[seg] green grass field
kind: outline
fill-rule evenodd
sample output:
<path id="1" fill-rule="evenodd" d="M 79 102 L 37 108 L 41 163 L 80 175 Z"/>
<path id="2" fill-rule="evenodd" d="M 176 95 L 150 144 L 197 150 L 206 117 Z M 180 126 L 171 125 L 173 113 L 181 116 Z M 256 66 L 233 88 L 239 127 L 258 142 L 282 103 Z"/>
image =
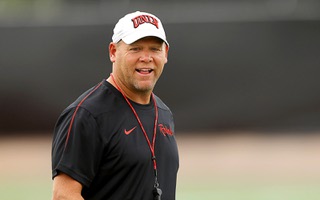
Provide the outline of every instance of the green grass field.
<path id="1" fill-rule="evenodd" d="M 319 137 L 305 138 L 269 138 L 241 137 L 192 137 L 178 137 L 180 156 L 180 167 L 178 177 L 177 200 L 298 200 L 320 200 L 320 195 L 320 144 Z M 50 138 L 12 139 L 3 137 L 0 141 L 0 200 L 40 200 L 51 199 L 52 182 L 50 178 Z"/>
<path id="2" fill-rule="evenodd" d="M 236 184 L 220 185 L 218 182 L 213 185 L 199 184 L 197 185 L 193 184 L 189 184 L 179 189 L 177 195 L 177 200 L 194 200 L 198 199 L 205 200 L 305 200 L 303 199 L 312 200 L 320 200 L 320 192 L 319 190 L 320 184 L 298 184 L 278 185 L 274 184 L 270 185 L 246 185 Z"/>
<path id="3" fill-rule="evenodd" d="M 182 183 L 178 186 L 177 195 L 177 200 L 199 200 L 197 199 L 206 200 L 320 200 L 320 184 L 302 184 L 280 185 L 244 185 L 236 184 L 220 185 L 219 183 L 211 184 L 202 184 Z M 0 200 L 40 200 L 51 199 L 51 181 L 43 180 L 37 180 L 25 182 L 3 182 L 2 179 L 0 186 Z"/>

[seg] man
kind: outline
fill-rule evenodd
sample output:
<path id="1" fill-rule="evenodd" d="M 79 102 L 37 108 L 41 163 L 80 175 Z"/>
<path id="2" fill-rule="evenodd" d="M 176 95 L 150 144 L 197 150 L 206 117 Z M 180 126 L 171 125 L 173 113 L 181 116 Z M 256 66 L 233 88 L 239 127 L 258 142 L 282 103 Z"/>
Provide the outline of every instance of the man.
<path id="1" fill-rule="evenodd" d="M 175 200 L 176 181 L 179 164 L 178 150 L 174 135 L 174 123 L 171 111 L 153 92 L 154 87 L 163 70 L 164 66 L 167 62 L 169 46 L 161 21 L 154 15 L 143 12 L 133 12 L 121 18 L 114 28 L 114 33 L 109 48 L 109 56 L 112 63 L 112 72 L 110 76 L 83 94 L 73 103 L 63 111 L 58 120 L 54 132 L 52 152 L 53 200 L 63 199 L 110 200 L 150 200 L 154 199 Z"/>

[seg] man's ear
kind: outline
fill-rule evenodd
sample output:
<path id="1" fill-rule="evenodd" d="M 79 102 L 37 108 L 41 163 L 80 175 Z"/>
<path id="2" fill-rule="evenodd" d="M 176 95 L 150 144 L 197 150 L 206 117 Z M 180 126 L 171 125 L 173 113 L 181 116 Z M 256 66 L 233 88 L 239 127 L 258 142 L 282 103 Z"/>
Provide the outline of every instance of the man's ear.
<path id="1" fill-rule="evenodd" d="M 169 46 L 165 44 L 165 55 L 166 59 L 165 63 L 169 62 L 168 61 L 168 58 Z"/>
<path id="2" fill-rule="evenodd" d="M 115 56 L 116 53 L 117 47 L 117 45 L 115 43 L 111 42 L 109 45 L 109 57 L 111 62 L 114 63 L 115 61 L 116 54 Z"/>

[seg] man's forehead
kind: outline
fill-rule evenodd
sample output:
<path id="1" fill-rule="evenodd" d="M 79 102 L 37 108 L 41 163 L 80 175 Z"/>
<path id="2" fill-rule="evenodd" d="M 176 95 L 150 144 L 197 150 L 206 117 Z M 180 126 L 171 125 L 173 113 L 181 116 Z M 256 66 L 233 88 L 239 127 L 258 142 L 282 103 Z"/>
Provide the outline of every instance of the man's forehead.
<path id="1" fill-rule="evenodd" d="M 152 42 L 160 44 L 160 45 L 164 43 L 165 42 L 161 39 L 157 37 L 152 36 L 149 36 L 142 38 L 132 43 L 132 44 L 136 44 L 146 42 Z"/>

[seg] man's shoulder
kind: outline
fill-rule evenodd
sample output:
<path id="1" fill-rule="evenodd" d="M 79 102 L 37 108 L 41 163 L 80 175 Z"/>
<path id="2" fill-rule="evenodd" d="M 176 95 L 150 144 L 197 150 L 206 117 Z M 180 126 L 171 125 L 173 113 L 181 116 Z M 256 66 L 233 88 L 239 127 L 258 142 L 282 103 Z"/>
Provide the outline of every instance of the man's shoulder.
<path id="1" fill-rule="evenodd" d="M 161 100 L 161 98 L 156 95 L 154 95 L 158 108 L 163 110 L 170 111 L 171 112 L 170 108 L 164 103 L 165 102 Z"/>
<path id="2" fill-rule="evenodd" d="M 108 84 L 106 84 L 104 80 L 89 89 L 82 94 L 72 103 L 65 109 L 65 111 L 69 111 L 78 107 L 86 110 L 92 114 L 92 115 L 96 116 L 103 112 L 109 112 L 114 106 L 116 96 Z"/>

